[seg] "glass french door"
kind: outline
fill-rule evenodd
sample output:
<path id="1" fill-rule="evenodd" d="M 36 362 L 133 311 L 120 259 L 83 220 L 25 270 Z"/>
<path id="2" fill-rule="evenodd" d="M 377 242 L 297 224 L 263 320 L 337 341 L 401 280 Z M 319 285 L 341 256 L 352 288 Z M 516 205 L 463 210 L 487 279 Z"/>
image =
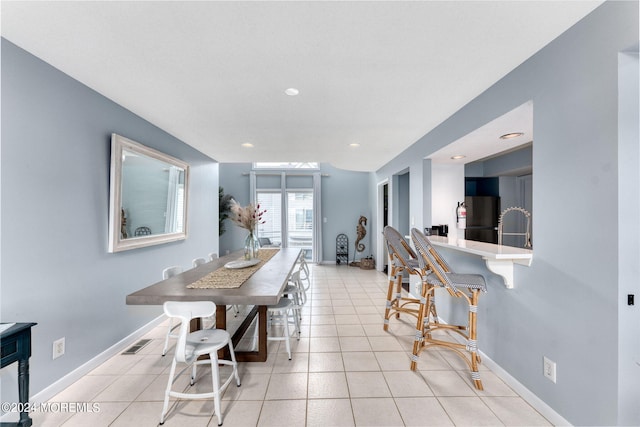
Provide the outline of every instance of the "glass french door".
<path id="1" fill-rule="evenodd" d="M 263 217 L 266 223 L 258 225 L 258 238 L 268 238 L 272 244 L 288 247 L 305 249 L 307 258 L 311 258 L 313 245 L 313 190 L 287 190 L 283 192 L 278 190 L 256 190 L 256 201 L 262 209 L 268 210 Z"/>
<path id="2" fill-rule="evenodd" d="M 271 242 L 271 244 L 281 246 L 283 241 L 282 232 L 282 196 L 280 191 L 258 191 L 256 194 L 256 202 L 260 205 L 260 209 L 267 209 L 263 216 L 264 224 L 258 224 L 258 238 L 268 238 Z"/>
<path id="3" fill-rule="evenodd" d="M 311 257 L 313 245 L 313 194 L 312 190 L 289 190 L 287 193 L 287 246 L 289 247 L 305 249 L 307 258 Z"/>

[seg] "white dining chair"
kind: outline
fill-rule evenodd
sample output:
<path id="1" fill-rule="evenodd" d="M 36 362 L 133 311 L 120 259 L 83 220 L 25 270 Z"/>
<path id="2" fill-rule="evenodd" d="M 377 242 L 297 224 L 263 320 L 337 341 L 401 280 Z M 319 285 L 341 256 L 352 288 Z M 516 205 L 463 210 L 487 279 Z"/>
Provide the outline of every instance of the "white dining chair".
<path id="1" fill-rule="evenodd" d="M 310 279 L 310 273 L 308 265 L 306 261 L 306 251 L 302 250 L 298 259 L 298 270 L 300 273 L 300 281 L 306 281 L 305 290 L 309 290 L 311 284 Z"/>
<path id="2" fill-rule="evenodd" d="M 162 356 L 165 356 L 168 350 L 169 342 L 170 338 L 177 338 L 177 333 L 172 332 L 180 326 L 181 323 L 173 324 L 173 319 L 169 317 L 169 324 L 165 339 L 164 347 L 162 352 Z M 183 268 L 180 266 L 172 266 L 164 269 L 162 273 L 163 280 L 170 278 L 183 272 Z"/>
<path id="3" fill-rule="evenodd" d="M 290 277 L 287 284 L 284 289 L 283 296 L 290 297 L 293 301 L 293 309 L 296 314 L 301 321 L 302 319 L 302 309 L 307 300 L 307 296 L 305 288 L 301 281 L 300 276 L 300 271 L 295 271 Z"/>
<path id="4" fill-rule="evenodd" d="M 208 260 L 204 258 L 200 257 L 192 260 L 192 264 L 193 268 L 195 268 L 208 262 Z"/>
<path id="5" fill-rule="evenodd" d="M 171 366 L 160 421 L 160 425 L 164 424 L 168 411 L 170 397 L 185 399 L 214 399 L 214 409 L 218 419 L 218 426 L 223 425 L 223 415 L 221 409 L 221 395 L 234 378 L 239 388 L 241 384 L 238 373 L 234 350 L 230 335 L 226 330 L 216 329 L 206 329 L 189 332 L 191 318 L 215 317 L 216 305 L 211 301 L 168 301 L 163 304 L 165 315 L 180 320 L 181 324 L 173 360 Z M 195 383 L 197 372 L 197 365 L 210 364 L 212 380 L 212 392 L 190 393 L 183 390 L 173 390 L 173 385 L 183 372 L 191 368 L 191 386 Z M 232 371 L 224 382 L 220 385 L 220 378 L 219 365 L 227 365 L 232 367 Z M 218 351 L 223 349 L 228 346 L 230 360 L 219 359 Z M 187 365 L 176 374 L 177 364 Z M 198 358 L 204 355 L 209 355 L 209 360 Z"/>
<path id="6" fill-rule="evenodd" d="M 267 341 L 284 341 L 288 355 L 288 359 L 292 360 L 290 339 L 292 334 L 290 331 L 289 326 L 292 322 L 295 326 L 294 332 L 298 334 L 297 340 L 300 340 L 300 327 L 298 317 L 295 311 L 295 305 L 293 300 L 283 296 L 278 303 L 267 307 L 267 315 L 269 331 L 267 335 Z M 278 334 L 277 328 L 282 327 L 282 333 Z"/>

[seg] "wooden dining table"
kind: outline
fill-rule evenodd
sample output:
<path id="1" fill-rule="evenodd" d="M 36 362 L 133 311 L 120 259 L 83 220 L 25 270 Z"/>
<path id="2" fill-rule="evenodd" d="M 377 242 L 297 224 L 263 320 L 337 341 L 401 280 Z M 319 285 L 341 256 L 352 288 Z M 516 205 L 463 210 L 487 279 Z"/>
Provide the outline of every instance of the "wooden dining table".
<path id="1" fill-rule="evenodd" d="M 235 288 L 192 288 L 188 287 L 228 263 L 237 260 L 242 256 L 242 252 L 236 252 L 201 265 L 165 280 L 161 281 L 128 295 L 126 299 L 126 305 L 161 305 L 167 301 L 213 301 L 216 305 L 216 328 L 227 329 L 226 307 L 230 305 L 238 305 L 253 306 L 250 312 L 232 336 L 232 341 L 235 347 L 258 315 L 258 350 L 236 351 L 236 360 L 243 362 L 263 362 L 267 360 L 267 306 L 276 304 L 282 296 L 283 291 L 300 255 L 301 248 L 281 248 L 240 286 Z"/>

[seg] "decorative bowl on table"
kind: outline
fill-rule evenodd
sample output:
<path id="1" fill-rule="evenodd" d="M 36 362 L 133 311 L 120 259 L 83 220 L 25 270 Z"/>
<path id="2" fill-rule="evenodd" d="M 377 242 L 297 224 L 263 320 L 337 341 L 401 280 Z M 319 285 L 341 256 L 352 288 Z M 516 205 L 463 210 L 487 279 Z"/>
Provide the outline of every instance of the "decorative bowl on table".
<path id="1" fill-rule="evenodd" d="M 245 259 L 234 260 L 236 261 L 231 261 L 225 264 L 224 267 L 230 269 L 240 269 L 249 267 L 257 265 L 260 261 L 259 257 L 247 260 Z"/>

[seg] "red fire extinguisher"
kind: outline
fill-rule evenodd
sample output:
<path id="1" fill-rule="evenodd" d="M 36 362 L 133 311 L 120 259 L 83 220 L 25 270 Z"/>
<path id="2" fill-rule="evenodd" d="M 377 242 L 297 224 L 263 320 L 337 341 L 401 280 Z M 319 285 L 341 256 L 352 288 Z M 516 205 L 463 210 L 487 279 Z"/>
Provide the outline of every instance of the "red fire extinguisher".
<path id="1" fill-rule="evenodd" d="M 456 209 L 457 223 L 457 228 L 460 229 L 466 229 L 466 218 L 467 212 L 466 207 L 463 202 L 458 202 L 458 205 Z"/>

